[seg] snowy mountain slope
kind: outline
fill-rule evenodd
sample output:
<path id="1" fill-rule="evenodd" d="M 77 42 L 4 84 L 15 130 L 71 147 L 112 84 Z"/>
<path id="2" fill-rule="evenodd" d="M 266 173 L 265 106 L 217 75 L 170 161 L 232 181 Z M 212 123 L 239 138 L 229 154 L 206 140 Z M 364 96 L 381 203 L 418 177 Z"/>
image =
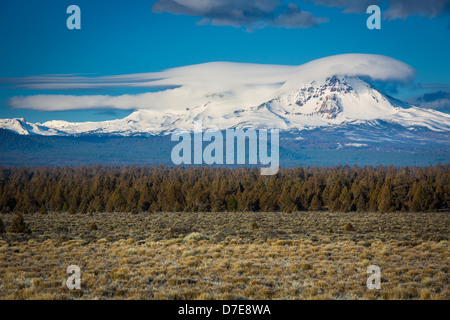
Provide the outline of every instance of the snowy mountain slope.
<path id="1" fill-rule="evenodd" d="M 335 75 L 326 78 L 300 82 L 293 80 L 288 81 L 264 103 L 244 107 L 225 105 L 221 97 L 211 96 L 209 101 L 202 105 L 186 106 L 185 112 L 176 112 L 166 113 L 158 111 L 141 109 L 124 118 L 110 121 L 73 123 L 65 121 L 49 121 L 42 124 L 29 123 L 22 119 L 8 119 L 0 120 L 0 127 L 20 134 L 57 135 L 108 134 L 128 136 L 139 134 L 153 135 L 169 133 L 176 129 L 193 130 L 193 121 L 202 121 L 203 129 L 213 129 L 222 130 L 230 128 L 261 128 L 287 130 L 298 130 L 342 126 L 346 124 L 370 124 L 376 126 L 379 120 L 408 128 L 426 128 L 433 131 L 444 132 L 450 131 L 450 115 L 429 109 L 417 108 L 383 94 L 367 82 L 356 76 Z"/>
<path id="2" fill-rule="evenodd" d="M 0 128 L 15 132 L 22 135 L 33 135 L 31 134 L 40 135 L 53 135 L 64 134 L 64 132 L 61 132 L 56 129 L 48 127 L 43 125 L 30 123 L 23 118 L 15 118 L 13 119 L 0 119 Z"/>

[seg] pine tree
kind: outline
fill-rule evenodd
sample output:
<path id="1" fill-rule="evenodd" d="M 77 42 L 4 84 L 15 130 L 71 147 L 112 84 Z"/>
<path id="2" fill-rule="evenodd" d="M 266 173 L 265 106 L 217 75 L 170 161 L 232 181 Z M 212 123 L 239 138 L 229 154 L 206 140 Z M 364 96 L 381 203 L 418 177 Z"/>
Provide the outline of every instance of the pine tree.
<path id="1" fill-rule="evenodd" d="M 246 209 L 244 210 L 249 211 L 256 212 L 260 210 L 259 199 L 259 198 L 256 191 L 254 189 L 252 190 L 246 194 L 244 198 L 246 202 Z"/>
<path id="2" fill-rule="evenodd" d="M 411 210 L 415 212 L 421 212 L 430 210 L 430 208 L 433 202 L 433 194 L 428 186 L 427 187 L 424 183 L 420 183 L 420 182 L 415 185 L 413 189 L 414 191 L 411 205 L 410 206 Z"/>
<path id="3" fill-rule="evenodd" d="M 450 165 L 439 165 L 425 168 L 366 167 L 364 168 L 341 166 L 330 168 L 305 168 L 280 169 L 278 175 L 271 177 L 261 177 L 257 169 L 195 168 L 186 169 L 162 167 L 122 167 L 118 168 L 97 166 L 87 167 L 41 168 L 22 168 L 0 169 L 0 211 L 5 212 L 21 213 L 51 210 L 55 212 L 67 211 L 94 212 L 129 212 L 134 209 L 151 212 L 168 211 L 209 211 L 222 212 L 228 209 L 235 211 L 293 211 L 316 210 L 353 211 L 425 211 L 450 208 L 450 180 L 449 173 Z"/>
<path id="4" fill-rule="evenodd" d="M 342 212 L 349 212 L 351 209 L 351 195 L 347 187 L 345 185 L 339 197 L 341 203 L 341 207 L 338 210 Z"/>
<path id="5" fill-rule="evenodd" d="M 229 199 L 227 203 L 227 207 L 228 211 L 235 211 L 237 208 L 237 201 L 234 195 L 232 195 Z"/>
<path id="6" fill-rule="evenodd" d="M 395 210 L 394 204 L 394 200 L 392 194 L 391 188 L 389 184 L 384 184 L 381 190 L 378 201 L 378 208 L 380 212 L 390 212 Z"/>
<path id="7" fill-rule="evenodd" d="M 332 203 L 337 199 L 340 197 L 341 191 L 341 186 L 339 182 L 336 182 L 333 187 L 330 193 L 329 198 L 330 203 Z"/>
<path id="8" fill-rule="evenodd" d="M 5 231 L 5 227 L 1 218 L 0 219 L 0 234 L 3 234 Z"/>
<path id="9" fill-rule="evenodd" d="M 367 211 L 366 210 L 366 203 L 363 196 L 361 195 L 359 195 L 359 196 L 355 202 L 356 207 L 356 211 L 361 212 Z"/>
<path id="10" fill-rule="evenodd" d="M 48 214 L 48 211 L 46 206 L 44 205 L 42 205 L 40 209 L 40 214 L 44 214 L 42 215 Z"/>
<path id="11" fill-rule="evenodd" d="M 322 204 L 318 195 L 316 193 L 312 199 L 310 206 L 308 209 L 310 211 L 320 211 L 322 208 Z"/>
<path id="12" fill-rule="evenodd" d="M 9 230 L 9 232 L 14 233 L 18 233 L 31 234 L 31 230 L 28 226 L 24 221 L 23 217 L 21 213 L 17 213 L 12 220 Z"/>
<path id="13" fill-rule="evenodd" d="M 282 190 L 279 200 L 280 206 L 282 211 L 285 212 L 290 213 L 295 211 L 296 210 L 296 206 L 291 195 L 291 190 L 290 186 L 285 185 Z"/>
<path id="14" fill-rule="evenodd" d="M 260 203 L 261 207 L 261 209 L 265 212 L 274 212 L 278 210 L 279 209 L 277 203 L 277 195 L 274 193 L 268 192 L 264 192 L 264 193 L 261 197 Z"/>
<path id="15" fill-rule="evenodd" d="M 331 205 L 330 209 L 333 211 L 340 211 L 342 206 L 342 203 L 340 199 L 338 197 Z"/>

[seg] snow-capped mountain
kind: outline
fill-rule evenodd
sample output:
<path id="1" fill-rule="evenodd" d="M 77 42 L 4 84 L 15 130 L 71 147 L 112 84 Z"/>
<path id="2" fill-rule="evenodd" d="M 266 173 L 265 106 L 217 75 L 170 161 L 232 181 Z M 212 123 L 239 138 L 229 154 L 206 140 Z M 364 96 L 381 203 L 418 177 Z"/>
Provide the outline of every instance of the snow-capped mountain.
<path id="1" fill-rule="evenodd" d="M 429 109 L 418 108 L 393 98 L 379 91 L 366 81 L 354 76 L 335 75 L 324 79 L 296 84 L 295 80 L 288 81 L 264 103 L 242 107 L 221 107 L 222 96 L 211 96 L 209 101 L 203 105 L 187 106 L 183 112 L 171 113 L 140 109 L 122 119 L 98 122 L 83 122 L 51 121 L 36 124 L 27 122 L 22 118 L 0 120 L 0 127 L 24 135 L 78 135 L 83 134 L 146 135 L 166 134 L 178 129 L 192 131 L 194 121 L 201 121 L 204 129 L 213 129 L 222 130 L 230 128 L 261 128 L 287 130 L 299 130 L 340 126 L 347 124 L 369 124 L 376 125 L 379 121 L 400 125 L 406 128 L 426 128 L 433 131 L 445 132 L 450 130 L 450 115 Z"/>

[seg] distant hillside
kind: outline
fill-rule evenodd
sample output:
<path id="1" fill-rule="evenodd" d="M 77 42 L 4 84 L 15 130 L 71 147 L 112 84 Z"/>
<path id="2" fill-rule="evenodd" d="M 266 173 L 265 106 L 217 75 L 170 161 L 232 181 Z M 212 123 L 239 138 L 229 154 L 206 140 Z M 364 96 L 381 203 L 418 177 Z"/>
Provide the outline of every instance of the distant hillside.
<path id="1" fill-rule="evenodd" d="M 414 133 L 413 138 L 408 138 L 406 129 L 396 129 L 397 139 L 393 138 L 393 133 L 385 128 L 380 128 L 376 134 L 372 132 L 370 137 L 366 137 L 367 141 L 359 141 L 359 137 L 366 134 L 360 125 L 353 128 L 346 128 L 341 131 L 319 129 L 302 131 L 300 135 L 295 132 L 288 132 L 280 134 L 280 167 L 305 166 L 331 166 L 341 164 L 356 165 L 367 165 L 426 166 L 433 164 L 450 162 L 450 150 L 447 133 L 439 133 L 426 130 Z M 55 136 L 19 135 L 6 130 L 0 130 L 0 165 L 8 166 L 33 165 L 54 165 L 58 166 L 75 165 L 105 164 L 122 165 L 172 165 L 171 158 L 171 150 L 177 143 L 170 141 L 170 136 L 129 137 L 88 135 L 78 136 Z"/>

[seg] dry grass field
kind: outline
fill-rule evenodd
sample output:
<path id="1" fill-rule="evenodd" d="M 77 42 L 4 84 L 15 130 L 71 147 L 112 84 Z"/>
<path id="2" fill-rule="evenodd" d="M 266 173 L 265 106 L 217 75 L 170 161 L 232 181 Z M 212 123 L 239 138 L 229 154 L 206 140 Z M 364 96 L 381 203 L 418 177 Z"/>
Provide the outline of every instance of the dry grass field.
<path id="1" fill-rule="evenodd" d="M 446 299 L 450 299 L 449 275 L 450 249 L 450 216 L 448 212 L 432 213 L 344 213 L 308 212 L 304 213 L 178 213 L 133 214 L 119 213 L 85 215 L 61 213 L 28 214 L 23 217 L 33 233 L 24 235 L 7 232 L 0 236 L 0 299 Z M 69 290 L 64 283 L 68 277 L 66 270 L 69 265 L 78 265 L 81 269 L 81 290 Z M 369 290 L 366 285 L 368 265 L 378 265 L 381 269 L 381 290 Z M 7 230 L 14 215 L 5 214 L 0 216 Z"/>

